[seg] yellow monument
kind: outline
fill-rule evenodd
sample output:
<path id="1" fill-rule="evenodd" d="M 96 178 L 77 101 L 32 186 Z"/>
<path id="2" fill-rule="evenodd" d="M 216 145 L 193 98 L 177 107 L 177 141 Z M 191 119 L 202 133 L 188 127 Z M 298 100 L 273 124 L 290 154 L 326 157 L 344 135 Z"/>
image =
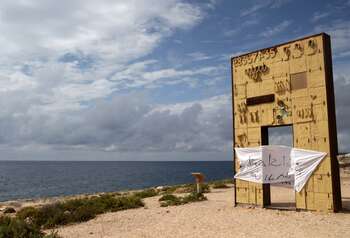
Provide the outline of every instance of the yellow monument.
<path id="1" fill-rule="evenodd" d="M 327 211 L 337 211 L 341 209 L 341 195 L 338 163 L 336 157 L 338 151 L 336 125 L 330 36 L 323 33 L 291 41 L 286 43 L 231 58 L 232 78 L 232 91 L 234 139 L 234 147 L 252 147 L 268 144 L 268 128 L 287 125 L 293 127 L 293 147 L 326 152 L 327 156 L 314 172 L 301 192 L 295 194 L 296 198 L 296 209 Z M 268 184 L 258 184 L 237 179 L 235 188 L 236 204 L 251 204 L 263 206 L 267 206 L 271 203 L 270 198 L 270 188 Z M 239 171 L 239 161 L 235 159 L 235 170 Z"/>

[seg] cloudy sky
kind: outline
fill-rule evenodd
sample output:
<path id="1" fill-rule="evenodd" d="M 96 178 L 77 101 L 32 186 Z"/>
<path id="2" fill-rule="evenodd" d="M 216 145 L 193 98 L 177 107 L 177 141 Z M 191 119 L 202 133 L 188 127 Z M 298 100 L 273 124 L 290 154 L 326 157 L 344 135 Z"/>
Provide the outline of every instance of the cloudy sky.
<path id="1" fill-rule="evenodd" d="M 324 31 L 332 36 L 339 145 L 342 152 L 350 151 L 350 0 L 317 1 L 263 0 L 232 1 L 228 0 L 131 0 L 127 1 L 109 0 L 0 0 L 0 151 L 2 160 L 162 160 L 230 160 L 232 147 L 232 125 L 230 96 L 230 56 L 269 46 L 299 37 Z"/>

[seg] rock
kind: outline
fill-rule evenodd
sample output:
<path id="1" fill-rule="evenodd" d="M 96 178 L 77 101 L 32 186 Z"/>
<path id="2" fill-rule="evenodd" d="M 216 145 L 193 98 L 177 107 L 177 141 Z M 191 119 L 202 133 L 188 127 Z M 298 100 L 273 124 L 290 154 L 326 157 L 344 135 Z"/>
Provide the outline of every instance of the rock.
<path id="1" fill-rule="evenodd" d="M 155 188 L 158 190 L 163 190 L 164 188 L 164 186 L 159 186 Z"/>
<path id="2" fill-rule="evenodd" d="M 4 213 L 16 213 L 16 210 L 12 207 L 6 207 L 3 212 Z"/>
<path id="3" fill-rule="evenodd" d="M 32 224 L 32 219 L 29 217 L 27 217 L 27 219 L 26 217 L 24 221 L 28 224 Z"/>
<path id="4" fill-rule="evenodd" d="M 63 214 L 67 216 L 71 215 L 71 212 L 67 210 L 66 211 L 65 210 Z"/>

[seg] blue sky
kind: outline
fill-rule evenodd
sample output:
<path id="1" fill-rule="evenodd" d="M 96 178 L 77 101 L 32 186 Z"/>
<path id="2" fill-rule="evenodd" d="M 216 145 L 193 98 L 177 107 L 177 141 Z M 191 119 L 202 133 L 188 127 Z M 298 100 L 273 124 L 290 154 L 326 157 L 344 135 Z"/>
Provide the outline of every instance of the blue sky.
<path id="1" fill-rule="evenodd" d="M 319 32 L 331 34 L 333 55 L 339 146 L 341 152 L 350 151 L 350 110 L 348 93 L 350 89 L 350 13 L 350 0 L 320 1 L 293 1 L 287 0 L 243 1 L 205 0 L 201 1 L 163 0 L 126 1 L 106 0 L 99 1 L 89 0 L 27 0 L 17 1 L 3 0 L 0 4 L 1 55 L 0 64 L 0 141 L 1 159 L 115 160 L 231 160 L 232 140 L 230 57 Z M 283 140 L 283 135 L 276 135 L 277 140 Z"/>

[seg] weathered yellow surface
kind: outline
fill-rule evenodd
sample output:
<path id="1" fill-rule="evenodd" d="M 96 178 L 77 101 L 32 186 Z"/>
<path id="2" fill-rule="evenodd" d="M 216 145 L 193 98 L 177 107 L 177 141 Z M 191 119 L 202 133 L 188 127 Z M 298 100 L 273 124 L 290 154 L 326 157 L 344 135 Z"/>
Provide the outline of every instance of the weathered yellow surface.
<path id="1" fill-rule="evenodd" d="M 301 209 L 325 211 L 334 211 L 336 207 L 332 198 L 340 196 L 333 188 L 332 182 L 338 178 L 335 173 L 339 173 L 330 161 L 337 159 L 331 154 L 330 129 L 334 128 L 328 118 L 336 119 L 334 114 L 329 117 L 327 107 L 334 107 L 334 101 L 327 100 L 327 94 L 333 96 L 333 90 L 326 81 L 331 79 L 327 75 L 327 69 L 331 69 L 331 65 L 326 65 L 327 57 L 331 57 L 325 45 L 326 34 L 317 35 L 232 58 L 233 88 L 234 134 L 234 147 L 254 147 L 262 144 L 262 126 L 269 126 L 292 125 L 294 147 L 327 152 L 328 156 L 315 171 L 302 191 L 296 194 L 296 207 Z M 264 200 L 263 185 L 238 180 L 236 186 L 236 202 L 260 205 L 268 205 L 268 201 Z M 247 98 L 261 96 L 274 94 L 275 98 L 273 102 L 255 104 L 247 106 Z M 236 159 L 236 170 L 239 170 L 239 164 Z M 334 184 L 340 183 L 336 180 Z"/>

